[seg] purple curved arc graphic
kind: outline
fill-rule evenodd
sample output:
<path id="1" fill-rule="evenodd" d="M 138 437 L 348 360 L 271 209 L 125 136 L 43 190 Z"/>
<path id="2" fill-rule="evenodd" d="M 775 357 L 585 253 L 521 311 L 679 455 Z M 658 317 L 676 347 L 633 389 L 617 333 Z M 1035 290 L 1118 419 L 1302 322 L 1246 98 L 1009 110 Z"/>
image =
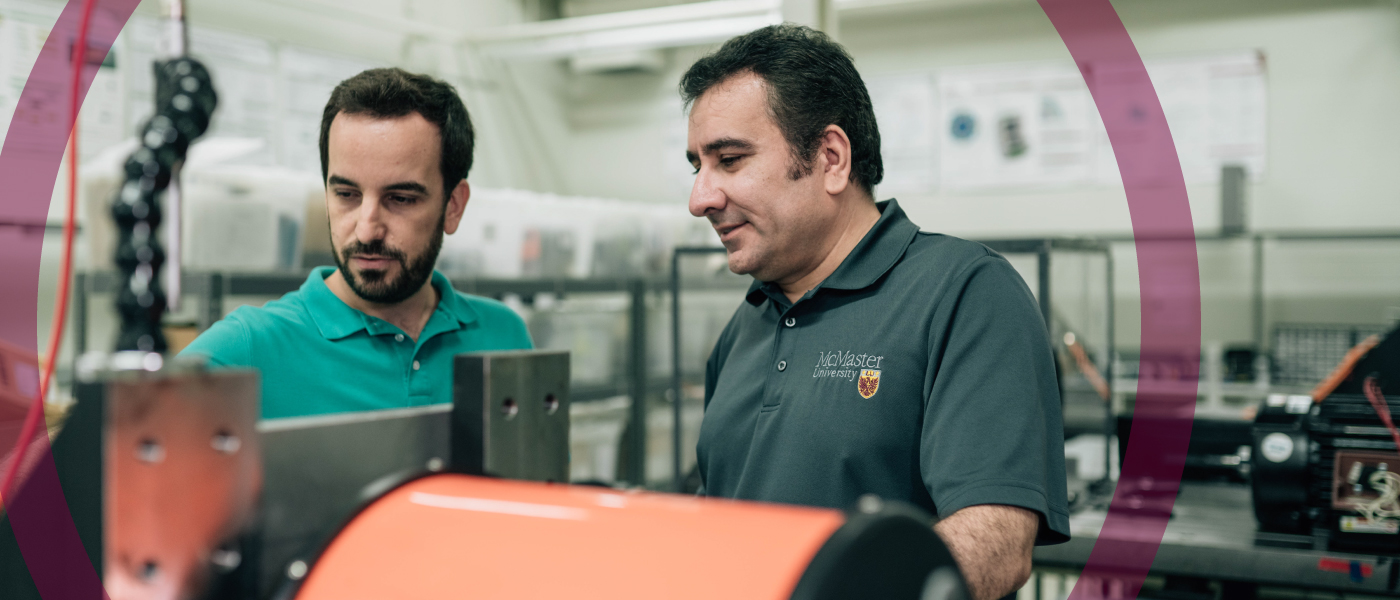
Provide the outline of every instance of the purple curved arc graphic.
<path id="1" fill-rule="evenodd" d="M 1141 297 L 1141 360 L 1166 360 L 1181 366 L 1180 380 L 1139 379 L 1131 432 L 1117 487 L 1101 532 L 1071 598 L 1136 597 L 1157 553 L 1178 491 L 1196 403 L 1201 331 L 1200 281 L 1193 222 L 1180 163 L 1162 106 L 1135 45 L 1109 0 L 1038 0 L 1072 55 L 1094 99 L 1113 148 L 1125 190 L 1135 239 Z"/>
<path id="2" fill-rule="evenodd" d="M 5 191 L 0 207 L 0 222 L 13 226 L 0 229 L 0 250 L 6 258 L 0 265 L 0 308 L 0 339 L 32 352 L 37 352 L 37 311 L 42 235 L 31 233 L 35 228 L 42 232 L 69 133 L 71 54 L 82 12 L 82 0 L 69 0 L 49 33 L 24 86 L 0 154 L 0 179 Z M 30 444 L 22 460 L 10 497 L 4 498 L 8 518 L 26 566 L 42 599 L 51 600 L 106 598 L 98 571 L 82 544 L 62 490 L 44 429 L 40 427 Z M 87 44 L 92 56 L 106 54 L 139 2 L 135 0 L 97 0 L 92 13 Z M 7 457 L 17 445 L 22 417 L 17 422 L 0 422 L 0 457 Z M 82 72 L 79 98 L 85 97 L 98 68 L 94 63 Z M 38 390 L 37 373 L 18 387 Z"/>

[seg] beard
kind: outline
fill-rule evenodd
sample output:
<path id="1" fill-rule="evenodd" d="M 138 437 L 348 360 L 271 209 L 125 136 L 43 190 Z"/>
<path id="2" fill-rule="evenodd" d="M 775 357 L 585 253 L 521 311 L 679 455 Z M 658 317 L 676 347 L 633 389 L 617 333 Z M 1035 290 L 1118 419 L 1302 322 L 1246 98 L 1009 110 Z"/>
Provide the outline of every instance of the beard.
<path id="1" fill-rule="evenodd" d="M 442 229 L 445 219 L 445 213 L 435 230 L 425 251 L 414 257 L 410 257 L 400 249 L 387 246 L 382 239 L 365 244 L 356 240 L 346 246 L 334 255 L 338 268 L 347 284 L 356 295 L 369 302 L 377 304 L 397 304 L 417 293 L 430 278 L 442 245 L 444 233 Z M 354 255 L 368 255 L 388 258 L 398 262 L 400 267 L 398 276 L 390 279 L 386 270 L 366 269 L 356 273 L 347 266 Z"/>

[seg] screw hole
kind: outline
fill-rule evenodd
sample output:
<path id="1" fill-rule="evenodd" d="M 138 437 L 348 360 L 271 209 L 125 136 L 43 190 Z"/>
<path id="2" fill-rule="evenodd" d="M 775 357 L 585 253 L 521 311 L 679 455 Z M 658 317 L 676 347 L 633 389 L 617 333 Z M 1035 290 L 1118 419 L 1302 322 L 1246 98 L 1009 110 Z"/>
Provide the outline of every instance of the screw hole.
<path id="1" fill-rule="evenodd" d="M 220 571 L 225 573 L 230 572 L 237 568 L 241 563 L 241 553 L 236 550 L 228 549 L 217 549 L 210 554 L 210 560 Z"/>
<path id="2" fill-rule="evenodd" d="M 546 394 L 544 401 L 544 407 L 547 414 L 554 414 L 560 408 L 560 403 L 554 394 Z"/>
<path id="3" fill-rule="evenodd" d="M 140 578 L 144 581 L 149 582 L 155 579 L 159 573 L 158 564 L 153 560 L 147 560 L 142 566 L 140 572 Z"/>
<path id="4" fill-rule="evenodd" d="M 143 462 L 150 464 L 162 462 L 165 456 L 165 452 L 163 448 L 156 440 L 147 438 L 141 441 L 138 446 L 137 451 L 137 458 Z"/>
<path id="5" fill-rule="evenodd" d="M 519 407 L 513 398 L 506 398 L 503 402 L 501 408 L 502 413 L 507 420 L 514 418 L 519 412 Z"/>
<path id="6" fill-rule="evenodd" d="M 235 435 L 225 430 L 221 430 L 215 434 L 211 440 L 211 447 L 218 452 L 225 454 L 235 454 L 241 447 L 241 440 Z"/>

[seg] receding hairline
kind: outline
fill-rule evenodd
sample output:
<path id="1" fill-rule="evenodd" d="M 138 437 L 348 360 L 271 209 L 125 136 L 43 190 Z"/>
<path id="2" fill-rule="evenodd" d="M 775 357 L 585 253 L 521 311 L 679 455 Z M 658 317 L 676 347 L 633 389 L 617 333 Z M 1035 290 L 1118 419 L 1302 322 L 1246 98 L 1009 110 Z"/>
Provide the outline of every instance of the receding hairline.
<path id="1" fill-rule="evenodd" d="M 694 118 L 694 105 L 713 92 L 722 88 L 732 88 L 743 83 L 736 80 L 750 78 L 759 89 L 764 98 L 764 111 L 770 123 L 776 127 L 782 132 L 782 125 L 774 108 L 776 100 L 774 88 L 763 75 L 750 68 L 745 68 L 721 79 L 691 100 L 685 103 L 687 121 Z"/>

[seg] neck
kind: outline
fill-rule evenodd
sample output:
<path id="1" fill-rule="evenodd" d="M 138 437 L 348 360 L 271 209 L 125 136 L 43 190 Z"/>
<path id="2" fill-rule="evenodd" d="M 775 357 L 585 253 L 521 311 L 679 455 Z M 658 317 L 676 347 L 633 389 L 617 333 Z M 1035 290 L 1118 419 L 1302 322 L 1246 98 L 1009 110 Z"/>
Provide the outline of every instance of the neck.
<path id="1" fill-rule="evenodd" d="M 340 299 L 352 308 L 395 325 L 416 342 L 425 327 L 439 300 L 437 291 L 430 280 L 411 296 L 401 302 L 390 304 L 383 304 L 367 301 L 354 292 L 344 278 L 340 270 L 337 270 L 324 280 L 328 288 Z"/>
<path id="2" fill-rule="evenodd" d="M 879 219 L 880 213 L 874 202 L 866 198 L 849 198 L 843 205 L 831 234 L 824 246 L 825 252 L 820 254 L 814 267 L 794 276 L 776 282 L 790 302 L 796 303 L 806 292 L 814 288 L 832 274 Z"/>

